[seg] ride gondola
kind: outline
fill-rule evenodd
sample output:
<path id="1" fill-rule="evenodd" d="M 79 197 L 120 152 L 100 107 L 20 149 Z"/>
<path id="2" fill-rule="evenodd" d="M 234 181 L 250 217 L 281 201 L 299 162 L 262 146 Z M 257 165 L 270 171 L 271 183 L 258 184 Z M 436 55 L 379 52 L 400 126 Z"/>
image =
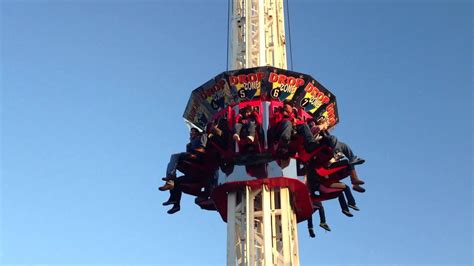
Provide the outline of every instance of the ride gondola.
<path id="1" fill-rule="evenodd" d="M 179 162 L 177 169 L 191 182 L 181 184 L 181 192 L 198 197 L 195 202 L 202 208 L 208 210 L 217 210 L 225 222 L 227 209 L 227 192 L 246 186 L 257 186 L 263 184 L 270 186 L 287 186 L 293 194 L 292 199 L 298 221 L 308 220 L 317 204 L 312 203 L 337 198 L 345 188 L 341 180 L 351 175 L 353 167 L 348 160 L 334 160 L 334 148 L 324 143 L 309 152 L 305 147 L 304 137 L 298 134 L 293 134 L 285 150 L 286 158 L 282 157 L 279 140 L 271 132 L 280 125 L 274 120 L 284 104 L 291 105 L 295 114 L 304 122 L 324 117 L 332 129 L 339 121 L 339 117 L 335 95 L 309 75 L 272 67 L 258 67 L 225 72 L 218 75 L 193 91 L 183 114 L 186 123 L 191 128 L 196 128 L 208 136 L 208 141 L 204 152 L 195 153 Z M 250 108 L 259 117 L 255 139 L 244 139 L 236 144 L 232 137 L 239 111 L 244 108 Z M 284 171 L 286 166 L 282 161 L 297 163 L 297 171 L 290 173 Z M 234 173 L 239 166 L 243 166 L 245 170 Z M 238 179 L 233 177 L 238 175 L 245 177 Z"/>

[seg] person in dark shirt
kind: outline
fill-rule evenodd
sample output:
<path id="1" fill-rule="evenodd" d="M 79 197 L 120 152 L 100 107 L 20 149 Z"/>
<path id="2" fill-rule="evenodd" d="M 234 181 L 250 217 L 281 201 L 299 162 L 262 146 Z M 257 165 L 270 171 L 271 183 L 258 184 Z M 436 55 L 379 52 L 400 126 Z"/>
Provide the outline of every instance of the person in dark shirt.
<path id="1" fill-rule="evenodd" d="M 240 141 L 241 137 L 245 137 L 251 142 L 255 141 L 256 130 L 257 126 L 261 123 L 259 114 L 255 111 L 253 111 L 251 106 L 246 106 L 240 110 L 239 114 L 236 118 L 236 122 L 234 128 L 234 132 L 233 139 L 238 142 Z"/>
<path id="2" fill-rule="evenodd" d="M 332 148 L 335 153 L 342 152 L 349 162 L 351 169 L 351 182 L 353 186 L 353 190 L 361 193 L 365 192 L 365 188 L 361 187 L 365 182 L 358 178 L 354 165 L 363 164 L 365 160 L 355 155 L 350 147 L 345 143 L 340 141 L 333 135 L 328 132 L 329 124 L 325 117 L 321 117 L 315 122 L 310 122 L 311 130 L 315 139 L 320 143 L 324 143 L 328 145 Z"/>
<path id="3" fill-rule="evenodd" d="M 171 155 L 170 160 L 167 167 L 166 173 L 166 177 L 161 179 L 166 182 L 163 186 L 159 187 L 159 190 L 162 191 L 170 190 L 170 197 L 167 201 L 163 203 L 164 206 L 173 204 L 174 205 L 172 209 L 168 210 L 168 213 L 171 214 L 176 212 L 180 210 L 180 200 L 182 192 L 181 191 L 180 184 L 195 181 L 190 178 L 185 176 L 176 179 L 176 169 L 178 164 L 183 160 L 197 158 L 195 153 L 199 152 L 203 152 L 206 145 L 207 139 L 205 134 L 201 134 L 196 128 L 191 128 L 190 133 L 190 142 L 186 146 L 186 152 L 179 153 Z"/>
<path id="4" fill-rule="evenodd" d="M 303 141 L 304 147 L 307 152 L 312 152 L 317 148 L 317 144 L 314 140 L 310 129 L 306 122 L 298 116 L 297 109 L 293 108 L 289 103 L 285 103 L 272 117 L 272 123 L 274 127 L 270 129 L 269 135 L 272 136 L 271 140 L 278 143 L 277 150 L 279 154 L 286 155 L 288 151 L 288 146 L 290 142 L 293 132 L 303 137 Z"/>
<path id="5" fill-rule="evenodd" d="M 311 196 L 319 195 L 320 191 L 320 179 L 321 177 L 317 174 L 315 170 L 311 168 L 309 168 L 306 174 L 306 184 L 310 192 Z M 313 204 L 313 213 L 319 211 L 320 222 L 320 226 L 327 231 L 331 231 L 330 227 L 326 222 L 325 211 L 323 206 L 321 202 L 315 201 Z M 313 225 L 312 214 L 311 217 L 307 220 L 307 224 L 308 230 L 310 237 L 314 238 L 315 236 Z"/>
<path id="6" fill-rule="evenodd" d="M 349 160 L 349 164 L 354 165 L 361 164 L 365 162 L 365 160 L 355 155 L 350 147 L 345 143 L 338 140 L 335 136 L 330 134 L 328 130 L 329 126 L 329 123 L 325 117 L 321 116 L 316 122 L 311 122 L 311 131 L 315 137 L 318 135 L 322 138 L 336 151 L 341 151 Z"/>
<path id="7" fill-rule="evenodd" d="M 205 134 L 201 134 L 196 128 L 191 128 L 190 133 L 190 142 L 186 146 L 186 152 L 179 153 L 171 155 L 170 160 L 167 166 L 165 181 L 170 180 L 176 178 L 176 168 L 179 162 L 185 159 L 195 157 L 195 154 L 192 154 L 192 152 L 203 152 L 206 145 L 207 139 Z"/>

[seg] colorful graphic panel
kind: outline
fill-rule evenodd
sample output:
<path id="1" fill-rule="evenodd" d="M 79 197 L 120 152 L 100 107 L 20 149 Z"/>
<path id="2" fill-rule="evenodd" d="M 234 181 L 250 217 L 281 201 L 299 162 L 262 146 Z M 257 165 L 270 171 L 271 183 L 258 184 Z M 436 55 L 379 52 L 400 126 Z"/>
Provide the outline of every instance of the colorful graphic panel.
<path id="1" fill-rule="evenodd" d="M 324 116 L 328 121 L 331 128 L 339 122 L 339 120 L 337 105 L 337 101 L 336 103 L 335 98 L 334 96 L 334 101 L 330 101 L 329 103 L 322 106 L 313 116 L 313 117 L 317 118 L 321 116 Z"/>
<path id="2" fill-rule="evenodd" d="M 321 106 L 328 104 L 332 101 L 335 101 L 335 96 L 330 92 L 323 86 L 318 82 L 313 79 L 303 87 L 298 90 L 293 100 L 295 107 L 304 109 L 308 113 L 315 116 L 317 112 Z"/>
<path id="3" fill-rule="evenodd" d="M 327 117 L 333 127 L 339 120 L 337 109 L 336 97 L 328 90 L 317 81 L 309 75 L 272 67 L 259 67 L 255 68 L 245 69 L 225 72 L 218 75 L 193 91 L 189 100 L 183 117 L 189 122 L 202 129 L 203 129 L 210 118 L 221 110 L 239 103 L 252 100 L 259 100 L 264 101 L 277 100 L 283 102 L 289 102 L 297 108 L 302 109 L 314 117 L 323 115 Z"/>
<path id="4" fill-rule="evenodd" d="M 269 68 L 269 72 L 265 80 L 265 85 L 267 93 L 267 99 L 283 101 L 291 101 L 298 89 L 304 86 L 308 81 L 312 79 L 311 77 L 300 73 L 284 70 L 283 69 Z"/>
<path id="5" fill-rule="evenodd" d="M 235 102 L 234 97 L 232 94 L 225 75 L 224 73 L 217 76 L 195 90 L 193 92 L 199 95 L 201 99 L 203 104 L 205 105 L 212 115 L 225 108 L 230 105 L 233 105 Z"/>
<path id="6" fill-rule="evenodd" d="M 267 68 L 251 68 L 249 69 L 244 69 L 236 71 L 227 72 L 228 83 L 231 89 L 231 91 L 236 98 L 238 102 L 249 100 L 259 99 L 262 94 L 263 80 L 267 72 Z"/>
<path id="7" fill-rule="evenodd" d="M 200 98 L 199 94 L 194 91 L 191 95 L 182 118 L 187 120 L 188 122 L 202 130 L 204 129 L 210 118 L 211 114 L 209 110 L 205 104 L 203 104 L 203 100 Z"/>

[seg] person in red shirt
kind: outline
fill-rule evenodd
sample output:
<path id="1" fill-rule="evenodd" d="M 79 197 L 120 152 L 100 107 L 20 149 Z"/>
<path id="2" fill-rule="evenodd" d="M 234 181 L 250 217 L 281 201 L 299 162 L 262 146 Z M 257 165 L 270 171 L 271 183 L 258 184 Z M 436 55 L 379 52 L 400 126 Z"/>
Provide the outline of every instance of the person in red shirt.
<path id="1" fill-rule="evenodd" d="M 315 150 L 319 145 L 314 139 L 310 129 L 308 125 L 298 116 L 297 109 L 293 108 L 289 103 L 285 103 L 278 113 L 277 111 L 274 115 L 272 123 L 277 126 L 269 133 L 276 138 L 279 142 L 278 147 L 279 153 L 283 153 L 287 152 L 288 145 L 292 136 L 294 130 L 298 136 L 299 135 L 302 136 L 304 140 L 304 147 L 307 152 L 311 152 Z"/>

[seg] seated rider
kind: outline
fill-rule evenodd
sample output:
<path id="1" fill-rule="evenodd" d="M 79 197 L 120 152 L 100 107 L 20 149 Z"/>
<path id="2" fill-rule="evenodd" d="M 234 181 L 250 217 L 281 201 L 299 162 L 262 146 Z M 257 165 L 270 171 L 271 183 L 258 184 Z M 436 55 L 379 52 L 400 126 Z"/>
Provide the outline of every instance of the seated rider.
<path id="1" fill-rule="evenodd" d="M 187 159 L 193 159 L 197 157 L 195 153 L 199 152 L 203 152 L 206 145 L 207 140 L 206 135 L 201 133 L 195 128 L 191 128 L 190 133 L 190 142 L 186 146 L 186 152 L 179 153 L 171 155 L 170 160 L 167 167 L 166 173 L 166 177 L 162 178 L 163 181 L 166 181 L 165 185 L 159 187 L 160 192 L 161 191 L 171 190 L 169 200 L 163 203 L 163 205 L 167 205 L 174 204 L 173 208 L 168 211 L 169 215 L 180 210 L 180 205 L 181 189 L 178 189 L 180 183 L 192 181 L 189 177 L 184 176 L 180 178 L 176 179 L 176 169 L 179 163 Z"/>
<path id="2" fill-rule="evenodd" d="M 365 162 L 365 160 L 354 155 L 352 150 L 346 143 L 339 141 L 336 137 L 332 135 L 328 132 L 329 124 L 325 117 L 321 116 L 316 122 L 312 121 L 309 123 L 314 137 L 316 141 L 320 143 L 324 143 L 328 145 L 332 148 L 335 153 L 342 152 L 344 156 L 348 158 L 351 169 L 351 181 L 354 190 L 361 193 L 365 192 L 364 188 L 359 185 L 364 185 L 364 181 L 358 178 L 354 165 L 361 164 Z"/>
<path id="3" fill-rule="evenodd" d="M 232 162 L 231 157 L 233 153 L 233 142 L 231 141 L 232 135 L 232 130 L 231 130 L 226 116 L 222 116 L 211 123 L 207 125 L 207 129 L 208 139 L 207 148 L 212 147 L 217 148 L 220 157 L 220 161 L 219 159 L 221 169 L 228 177 L 233 171 L 234 166 Z"/>
<path id="4" fill-rule="evenodd" d="M 350 189 L 346 184 L 341 182 L 345 187 L 344 188 L 343 193 L 339 194 L 338 199 L 341 209 L 342 213 L 349 217 L 353 217 L 353 215 L 350 211 L 349 208 L 353 209 L 353 210 L 357 211 L 361 210 L 356 206 L 356 202 L 354 197 Z M 330 162 L 334 163 L 338 161 L 344 157 L 345 156 L 341 153 L 343 152 L 335 152 L 333 157 Z"/>
<path id="5" fill-rule="evenodd" d="M 310 196 L 319 195 L 321 177 L 318 175 L 314 169 L 309 168 L 306 174 L 306 184 L 310 192 Z M 320 226 L 327 231 L 331 231 L 330 227 L 327 225 L 325 215 L 324 208 L 321 202 L 313 202 L 313 214 L 317 210 L 319 210 L 320 222 Z M 313 227 L 312 215 L 307 221 L 308 230 L 310 235 L 314 239 L 315 235 Z"/>
<path id="6" fill-rule="evenodd" d="M 338 195 L 338 200 L 340 204 L 341 209 L 343 213 L 344 214 L 349 217 L 351 217 L 354 215 L 350 212 L 349 208 L 354 209 L 352 210 L 358 211 L 360 210 L 356 205 L 355 199 L 354 198 L 349 187 L 347 186 L 339 196 Z"/>
<path id="7" fill-rule="evenodd" d="M 273 139 L 272 141 L 278 142 L 278 146 L 277 150 L 279 154 L 288 155 L 288 146 L 290 142 L 292 135 L 294 129 L 297 134 L 304 138 L 304 147 L 307 152 L 312 152 L 316 147 L 317 149 L 317 144 L 314 140 L 310 129 L 304 121 L 298 117 L 296 110 L 289 104 L 285 103 L 282 108 L 281 107 L 277 113 L 276 111 L 273 118 L 273 128 L 271 128 L 269 134 Z"/>
<path id="8" fill-rule="evenodd" d="M 194 184 L 202 182 L 194 177 L 184 175 L 177 178 L 173 180 L 170 180 L 171 184 L 170 188 L 170 195 L 169 199 L 162 204 L 165 206 L 170 205 L 174 205 L 171 209 L 167 211 L 168 214 L 172 214 L 176 212 L 180 211 L 180 204 L 181 198 L 183 191 L 183 184 Z M 195 201 L 198 204 L 208 198 L 209 191 L 207 191 L 205 196 L 198 196 Z M 217 178 L 216 174 L 214 177 L 208 177 L 208 185 L 214 185 L 210 184 Z"/>
<path id="9" fill-rule="evenodd" d="M 246 106 L 240 110 L 239 114 L 236 118 L 236 123 L 234 128 L 234 132 L 233 139 L 238 142 L 240 142 L 241 136 L 248 139 L 250 143 L 254 142 L 256 133 L 257 126 L 261 124 L 260 117 L 258 112 L 252 110 L 252 106 Z"/>
<path id="10" fill-rule="evenodd" d="M 229 148 L 229 140 L 231 131 L 228 126 L 227 117 L 223 116 L 212 122 L 208 124 L 206 128 L 207 130 L 208 142 L 213 142 L 218 145 L 221 149 L 226 150 Z"/>
<path id="11" fill-rule="evenodd" d="M 207 140 L 206 135 L 201 133 L 195 128 L 191 128 L 190 133 L 190 142 L 186 146 L 186 152 L 179 153 L 171 155 L 170 160 L 168 164 L 166 172 L 166 176 L 163 181 L 171 180 L 176 178 L 176 168 L 179 162 L 186 159 L 191 159 L 196 158 L 195 152 L 203 152 L 206 145 Z"/>

